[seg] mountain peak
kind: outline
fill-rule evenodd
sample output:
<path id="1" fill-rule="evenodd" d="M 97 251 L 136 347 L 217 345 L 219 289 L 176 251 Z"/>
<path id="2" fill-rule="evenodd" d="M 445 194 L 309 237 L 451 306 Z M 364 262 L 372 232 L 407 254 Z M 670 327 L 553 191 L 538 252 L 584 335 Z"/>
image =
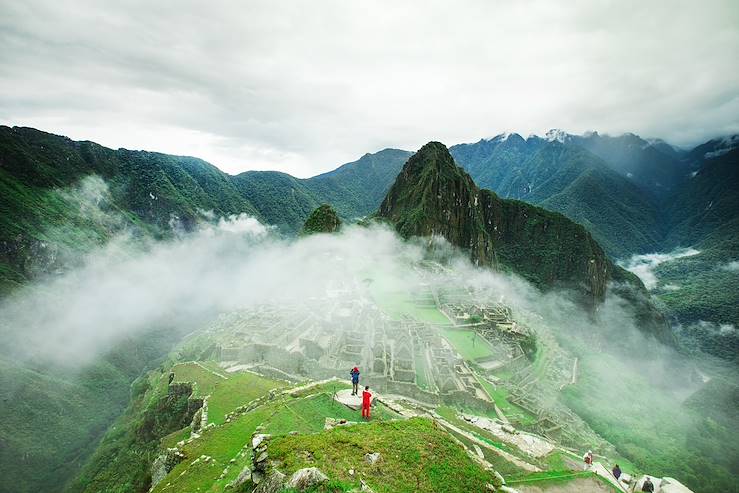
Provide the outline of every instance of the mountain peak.
<path id="1" fill-rule="evenodd" d="M 568 133 L 560 129 L 550 129 L 545 135 L 546 140 L 552 141 L 557 141 L 563 143 L 570 139 L 571 135 Z"/>
<path id="2" fill-rule="evenodd" d="M 609 281 L 616 280 L 634 284 L 623 290 L 643 294 L 644 286 L 630 278 L 626 272 L 612 264 L 601 248 L 584 227 L 561 215 L 519 201 L 502 199 L 489 190 L 480 190 L 466 172 L 457 166 L 446 147 L 437 142 L 430 142 L 409 159 L 382 203 L 378 215 L 392 224 L 402 237 L 418 236 L 422 237 L 441 236 L 467 253 L 473 264 L 514 271 L 543 289 L 562 287 L 574 290 L 585 304 L 593 308 L 604 299 Z M 639 312 L 648 321 L 644 326 L 663 337 L 664 321 L 648 302 Z"/>
<path id="3" fill-rule="evenodd" d="M 410 158 L 380 206 L 379 215 L 391 222 L 402 236 L 443 236 L 451 243 L 467 251 L 475 264 L 496 267 L 500 264 L 521 274 L 543 287 L 563 284 L 580 288 L 590 304 L 603 299 L 607 281 L 614 268 L 601 249 L 583 227 L 562 216 L 520 202 L 501 199 L 491 191 L 479 189 L 468 174 L 457 166 L 446 148 L 437 141 L 426 145 Z M 560 252 L 550 258 L 569 260 L 553 262 L 541 255 L 541 251 Z M 560 238 L 575 239 L 565 244 Z"/>
<path id="4" fill-rule="evenodd" d="M 341 222 L 336 212 L 330 204 L 323 204 L 315 209 L 308 218 L 305 223 L 302 231 L 302 235 L 306 235 L 318 233 L 333 233 L 339 230 L 341 226 Z"/>
<path id="5" fill-rule="evenodd" d="M 409 173 L 413 174 L 423 172 L 427 170 L 433 170 L 441 172 L 446 175 L 458 173 L 458 168 L 453 158 L 444 144 L 436 141 L 431 141 L 424 145 L 414 154 L 409 158 L 401 173 Z"/>

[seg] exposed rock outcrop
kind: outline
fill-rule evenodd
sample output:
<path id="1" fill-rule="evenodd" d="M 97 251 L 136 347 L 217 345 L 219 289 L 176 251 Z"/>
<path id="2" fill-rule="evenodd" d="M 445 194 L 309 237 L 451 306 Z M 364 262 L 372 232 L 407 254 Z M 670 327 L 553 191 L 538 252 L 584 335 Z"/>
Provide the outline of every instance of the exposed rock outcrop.
<path id="1" fill-rule="evenodd" d="M 252 473 L 250 465 L 246 465 L 239 474 L 232 482 L 228 484 L 228 488 L 232 488 L 232 489 L 236 490 L 246 483 L 252 479 Z"/>
<path id="2" fill-rule="evenodd" d="M 152 490 L 158 483 L 162 481 L 171 470 L 185 458 L 185 455 L 177 448 L 168 448 L 165 452 L 159 455 L 153 462 L 151 468 L 151 488 Z"/>
<path id="3" fill-rule="evenodd" d="M 294 473 L 287 484 L 288 487 L 296 489 L 301 492 L 311 488 L 316 487 L 329 481 L 328 477 L 316 467 L 310 467 L 298 470 Z"/>

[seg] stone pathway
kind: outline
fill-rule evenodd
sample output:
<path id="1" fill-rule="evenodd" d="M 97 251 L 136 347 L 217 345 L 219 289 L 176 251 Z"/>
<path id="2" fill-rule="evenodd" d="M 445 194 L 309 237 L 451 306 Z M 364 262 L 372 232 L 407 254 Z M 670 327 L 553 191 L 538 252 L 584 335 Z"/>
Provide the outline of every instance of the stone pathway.
<path id="1" fill-rule="evenodd" d="M 594 462 L 589 470 L 604 479 L 615 488 L 620 491 L 625 492 L 629 491 L 619 482 L 618 482 L 608 469 L 599 462 Z"/>
<path id="2" fill-rule="evenodd" d="M 449 429 L 462 436 L 481 447 L 491 451 L 524 470 L 530 472 L 541 472 L 540 468 L 534 465 L 524 461 L 513 455 L 503 450 L 497 448 L 480 439 L 476 436 L 448 422 L 436 414 L 434 417 L 440 424 Z"/>
<path id="3" fill-rule="evenodd" d="M 531 434 L 519 431 L 508 425 L 500 424 L 495 421 L 485 417 L 465 415 L 459 417 L 472 425 L 485 430 L 504 442 L 514 445 L 524 452 L 534 457 L 542 457 L 547 455 L 556 448 L 554 444 L 538 436 Z"/>

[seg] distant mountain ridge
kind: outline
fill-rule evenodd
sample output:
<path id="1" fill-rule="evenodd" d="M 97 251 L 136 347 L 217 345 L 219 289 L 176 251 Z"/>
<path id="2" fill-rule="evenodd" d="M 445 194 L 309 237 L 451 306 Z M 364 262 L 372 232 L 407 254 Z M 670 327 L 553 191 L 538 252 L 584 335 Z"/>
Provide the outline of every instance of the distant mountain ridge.
<path id="1" fill-rule="evenodd" d="M 654 269 L 660 280 L 654 291 L 674 320 L 685 327 L 681 333 L 684 344 L 736 361 L 739 338 L 733 330 L 718 331 L 718 326 L 739 327 L 739 269 L 731 268 L 739 259 L 739 136 L 728 136 L 711 140 L 688 151 L 676 149 L 661 140 L 645 140 L 632 134 L 615 137 L 601 136 L 596 133 L 574 136 L 561 131 L 551 131 L 543 138 L 532 135 L 526 139 L 516 134 L 504 134 L 472 144 L 463 144 L 449 148 L 455 160 L 468 171 L 479 186 L 488 186 L 503 197 L 520 199 L 563 214 L 586 227 L 608 254 L 615 258 L 626 259 L 635 254 L 669 252 L 679 247 L 693 247 L 701 253 L 666 261 Z"/>
<path id="2" fill-rule="evenodd" d="M 691 209 L 677 214 L 672 203 L 687 190 L 703 165 L 712 159 L 728 154 L 739 145 L 739 135 L 712 140 L 689 151 L 678 150 L 660 139 L 646 140 L 632 133 L 610 138 L 592 131 L 580 136 L 553 129 L 544 138 L 533 135 L 525 139 L 517 134 L 504 134 L 474 143 L 451 146 L 450 152 L 461 166 L 468 171 L 479 186 L 491 189 L 503 197 L 524 200 L 562 213 L 586 226 L 610 255 L 620 259 L 636 253 L 660 252 L 667 246 L 681 245 L 670 230 L 678 226 L 679 216 L 691 213 Z"/>
<path id="3" fill-rule="evenodd" d="M 368 154 L 331 172 L 306 179 L 299 179 L 284 173 L 268 171 L 249 171 L 232 177 L 201 159 L 143 151 L 113 150 L 88 141 L 81 142 L 29 128 L 0 126 L 0 293 L 24 282 L 36 273 L 57 269 L 63 262 L 63 250 L 78 251 L 104 242 L 124 224 L 145 234 L 160 236 L 169 234 L 174 224 L 187 229 L 210 214 L 218 216 L 248 213 L 288 234 L 298 233 L 313 210 L 323 203 L 331 203 L 341 218 L 352 221 L 374 211 L 410 153 L 405 151 L 387 149 L 374 154 Z M 103 224 L 94 221 L 80 210 L 80 203 L 63 190 L 73 189 L 92 176 L 102 179 L 91 199 L 121 220 Z M 68 227 L 70 235 L 52 235 L 61 223 Z M 78 195 L 92 195 L 83 190 Z"/>

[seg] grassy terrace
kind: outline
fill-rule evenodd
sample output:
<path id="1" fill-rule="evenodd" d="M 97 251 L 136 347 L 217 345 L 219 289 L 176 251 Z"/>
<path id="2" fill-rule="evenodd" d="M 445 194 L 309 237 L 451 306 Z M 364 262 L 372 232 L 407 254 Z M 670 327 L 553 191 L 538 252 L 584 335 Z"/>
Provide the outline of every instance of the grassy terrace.
<path id="1" fill-rule="evenodd" d="M 208 401 L 208 414 L 209 422 L 220 424 L 224 422 L 226 414 L 239 406 L 265 394 L 271 389 L 283 387 L 287 384 L 246 372 L 228 374 L 217 368 L 208 368 L 206 364 L 199 365 L 195 363 L 182 363 L 174 366 L 172 370 L 175 374 L 175 382 L 197 382 L 197 396 L 211 395 Z"/>
<path id="2" fill-rule="evenodd" d="M 460 329 L 446 328 L 441 330 L 441 333 L 464 359 L 472 361 L 478 358 L 491 356 L 493 353 L 487 340 L 477 334 L 474 330 L 468 329 Z"/>
<path id="3" fill-rule="evenodd" d="M 371 488 L 378 493 L 435 492 L 458 492 L 485 491 L 485 484 L 492 480 L 492 474 L 484 470 L 469 458 L 461 446 L 449 438 L 448 434 L 431 420 L 422 418 L 413 418 L 408 420 L 387 422 L 340 428 L 318 434 L 286 436 L 275 439 L 269 446 L 270 456 L 282 462 L 281 469 L 288 474 L 303 467 L 316 466 L 334 480 L 334 491 L 346 491 L 359 486 L 359 478 L 364 479 Z M 382 458 L 372 466 L 363 460 L 364 453 L 380 452 Z M 349 469 L 355 469 L 355 476 L 349 476 Z"/>
<path id="4" fill-rule="evenodd" d="M 310 434 L 322 432 L 326 417 L 357 421 L 361 419 L 359 411 L 352 410 L 332 400 L 334 385 L 330 384 L 308 390 L 297 397 L 281 396 L 244 415 L 238 416 L 230 422 L 205 431 L 201 438 L 181 448 L 188 458 L 175 467 L 165 479 L 154 490 L 155 492 L 206 491 L 223 491 L 226 485 L 235 478 L 250 459 L 248 455 L 240 456 L 241 448 L 249 442 L 258 425 L 262 425 L 267 433 L 274 435 L 284 435 L 292 431 L 304 434 Z M 397 415 L 380 404 L 373 408 L 373 422 L 381 422 L 397 418 Z M 203 455 L 210 456 L 213 460 L 208 463 L 200 461 L 193 464 L 194 460 Z M 217 479 L 226 467 L 228 471 L 222 480 Z M 230 459 L 235 459 L 235 463 L 230 463 Z"/>
<path id="5" fill-rule="evenodd" d="M 527 426 L 535 424 L 537 420 L 536 416 L 516 405 L 508 401 L 508 391 L 502 387 L 496 387 L 486 380 L 475 375 L 478 381 L 498 407 L 508 419 L 523 426 Z"/>
<path id="6" fill-rule="evenodd" d="M 449 320 L 434 306 L 418 306 L 406 290 L 399 290 L 398 286 L 404 286 L 403 280 L 395 278 L 392 272 L 374 272 L 367 275 L 373 279 L 369 289 L 375 303 L 388 315 L 398 320 L 404 317 L 409 317 L 419 321 L 435 324 L 449 324 Z"/>
<path id="7" fill-rule="evenodd" d="M 382 310 L 394 319 L 399 320 L 405 316 L 423 322 L 434 324 L 449 324 L 449 320 L 435 307 L 431 306 L 418 306 L 406 293 L 398 292 L 387 292 L 379 290 L 373 290 L 373 297 Z"/>

